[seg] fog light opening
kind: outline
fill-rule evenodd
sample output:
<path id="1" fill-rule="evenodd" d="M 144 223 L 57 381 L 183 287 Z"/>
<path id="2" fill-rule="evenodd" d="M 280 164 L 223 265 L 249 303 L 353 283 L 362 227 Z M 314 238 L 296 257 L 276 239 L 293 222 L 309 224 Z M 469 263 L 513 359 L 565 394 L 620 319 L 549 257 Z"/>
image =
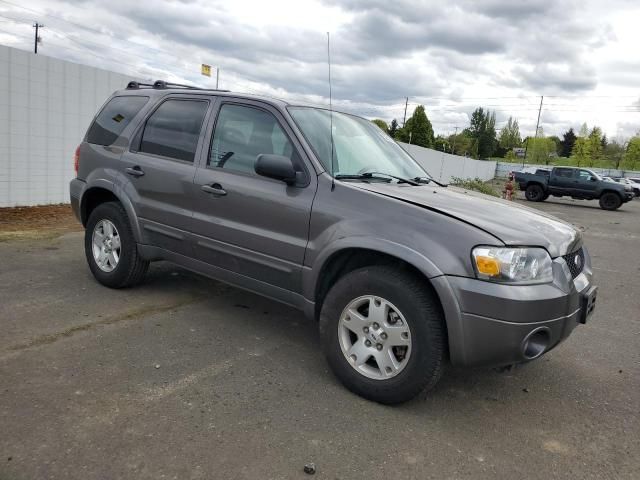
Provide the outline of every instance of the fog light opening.
<path id="1" fill-rule="evenodd" d="M 523 343 L 523 355 L 527 360 L 531 360 L 537 358 L 545 352 L 549 346 L 550 340 L 550 335 L 549 331 L 545 326 L 529 333 Z"/>

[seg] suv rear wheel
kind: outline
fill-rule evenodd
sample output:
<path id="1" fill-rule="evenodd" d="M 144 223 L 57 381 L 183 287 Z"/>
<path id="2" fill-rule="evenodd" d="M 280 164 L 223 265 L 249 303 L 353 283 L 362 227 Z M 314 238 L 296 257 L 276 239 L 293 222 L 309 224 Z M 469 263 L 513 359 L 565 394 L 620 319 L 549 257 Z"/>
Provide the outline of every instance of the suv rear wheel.
<path id="1" fill-rule="evenodd" d="M 543 189 L 540 185 L 536 184 L 532 184 L 527 187 L 525 191 L 525 196 L 527 200 L 536 202 L 546 200 L 545 194 Z"/>
<path id="2" fill-rule="evenodd" d="M 386 266 L 371 266 L 356 270 L 342 277 L 329 292 L 322 306 L 320 321 L 320 331 L 324 352 L 335 375 L 352 391 L 368 399 L 387 404 L 404 402 L 436 384 L 441 374 L 445 349 L 443 316 L 438 301 L 425 283 L 414 275 Z"/>
<path id="3" fill-rule="evenodd" d="M 621 206 L 622 200 L 618 194 L 611 192 L 606 192 L 599 198 L 599 204 L 602 209 L 607 210 L 615 210 Z"/>
<path id="4" fill-rule="evenodd" d="M 99 205 L 90 214 L 85 231 L 85 253 L 88 264 L 93 275 L 101 284 L 113 288 L 123 288 L 137 284 L 142 280 L 150 264 L 139 256 L 128 217 L 122 205 L 116 202 L 108 202 Z"/>

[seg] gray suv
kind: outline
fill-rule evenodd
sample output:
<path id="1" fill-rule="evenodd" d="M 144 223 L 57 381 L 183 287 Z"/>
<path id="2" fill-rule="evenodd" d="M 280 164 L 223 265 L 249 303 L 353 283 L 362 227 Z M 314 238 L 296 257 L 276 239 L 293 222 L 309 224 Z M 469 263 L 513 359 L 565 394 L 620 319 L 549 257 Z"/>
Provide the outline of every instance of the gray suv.
<path id="1" fill-rule="evenodd" d="M 322 346 L 333 372 L 349 389 L 369 399 L 390 404 L 405 401 L 436 384 L 446 362 L 463 366 L 502 366 L 534 360 L 563 341 L 579 323 L 585 323 L 593 311 L 596 295 L 590 259 L 579 231 L 556 218 L 494 198 L 438 184 L 404 150 L 374 124 L 357 116 L 254 96 L 184 87 L 159 81 L 152 85 L 131 82 L 125 90 L 114 93 L 96 116 L 75 155 L 77 177 L 69 184 L 73 210 L 85 228 L 85 251 L 90 270 L 100 283 L 116 289 L 140 283 L 151 261 L 164 260 L 295 307 L 319 322 Z"/>

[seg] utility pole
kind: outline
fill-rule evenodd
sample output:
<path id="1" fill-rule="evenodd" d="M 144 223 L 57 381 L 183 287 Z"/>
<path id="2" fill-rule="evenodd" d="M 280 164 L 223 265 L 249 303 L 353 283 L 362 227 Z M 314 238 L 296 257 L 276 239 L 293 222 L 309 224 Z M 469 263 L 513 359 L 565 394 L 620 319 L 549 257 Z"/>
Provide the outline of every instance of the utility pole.
<path id="1" fill-rule="evenodd" d="M 406 118 L 408 103 L 408 97 L 406 97 L 405 108 L 404 112 L 403 125 L 403 129 L 404 127 L 406 122 Z"/>
<path id="2" fill-rule="evenodd" d="M 37 23 L 39 22 L 34 22 L 33 27 L 35 28 L 34 49 L 34 53 L 37 54 L 38 52 L 38 45 L 41 41 L 41 39 L 38 34 L 39 30 L 39 28 L 44 28 L 44 25 Z"/>
<path id="3" fill-rule="evenodd" d="M 453 144 L 451 148 L 451 153 L 454 154 L 455 154 L 455 144 L 457 136 L 457 131 L 459 127 L 455 126 L 455 131 L 454 135 Z"/>
<path id="4" fill-rule="evenodd" d="M 538 132 L 541 113 L 542 106 L 543 104 L 543 100 L 544 96 L 541 96 L 541 100 L 539 108 L 535 133 L 534 140 L 537 139 Z M 523 162 L 524 167 L 527 155 L 527 153 L 529 140 L 528 138 L 525 147 L 525 152 Z"/>
<path id="5" fill-rule="evenodd" d="M 219 70 L 220 70 L 218 66 L 216 69 L 216 90 L 218 89 L 219 83 Z"/>

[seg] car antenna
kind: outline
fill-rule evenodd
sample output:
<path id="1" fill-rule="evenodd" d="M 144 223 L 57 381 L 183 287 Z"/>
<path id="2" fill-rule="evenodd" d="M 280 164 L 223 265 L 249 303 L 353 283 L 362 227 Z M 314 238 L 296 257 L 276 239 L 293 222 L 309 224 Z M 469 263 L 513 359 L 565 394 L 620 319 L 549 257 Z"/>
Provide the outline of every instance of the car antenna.
<path id="1" fill-rule="evenodd" d="M 330 134 L 331 156 L 331 165 L 330 165 L 332 181 L 331 188 L 332 192 L 335 188 L 335 181 L 334 152 L 333 124 L 332 109 L 332 96 L 331 73 L 330 43 L 330 34 L 331 33 L 327 32 L 327 48 L 328 70 L 329 96 L 330 125 Z"/>

